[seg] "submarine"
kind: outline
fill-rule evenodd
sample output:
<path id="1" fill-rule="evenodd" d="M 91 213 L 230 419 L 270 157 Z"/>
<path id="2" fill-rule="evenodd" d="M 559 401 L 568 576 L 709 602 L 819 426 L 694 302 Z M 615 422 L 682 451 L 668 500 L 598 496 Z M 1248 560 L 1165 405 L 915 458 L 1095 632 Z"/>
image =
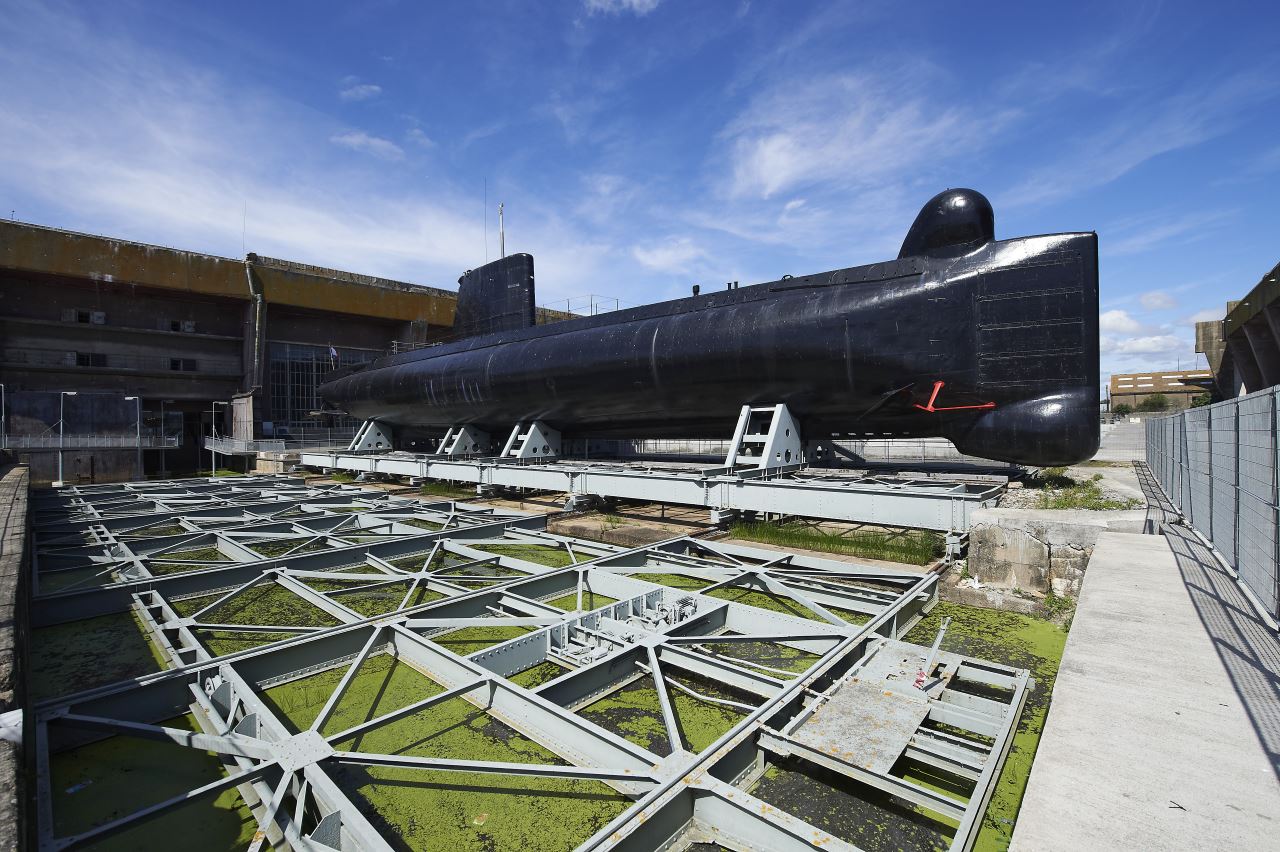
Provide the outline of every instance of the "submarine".
<path id="1" fill-rule="evenodd" d="M 533 257 L 514 253 L 461 276 L 453 340 L 333 373 L 317 392 L 337 410 L 405 432 L 470 426 L 500 436 L 517 424 L 540 421 L 569 438 L 729 438 L 743 406 L 786 405 L 805 440 L 874 437 L 945 437 L 964 454 L 1029 466 L 1065 465 L 1090 459 L 1100 443 L 1097 234 L 1089 231 L 995 240 L 993 207 L 980 192 L 954 188 L 936 195 L 920 210 L 894 260 L 724 289 L 610 313 L 536 324 Z"/>

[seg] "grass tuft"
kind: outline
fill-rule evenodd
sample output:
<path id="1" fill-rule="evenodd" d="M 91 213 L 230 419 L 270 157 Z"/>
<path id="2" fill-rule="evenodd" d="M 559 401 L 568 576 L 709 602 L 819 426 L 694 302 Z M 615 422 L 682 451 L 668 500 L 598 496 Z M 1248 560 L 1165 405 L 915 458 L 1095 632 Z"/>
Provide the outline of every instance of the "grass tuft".
<path id="1" fill-rule="evenodd" d="M 1096 474 L 1092 479 L 1081 482 L 1077 482 L 1067 477 L 1063 477 L 1069 484 L 1064 487 L 1054 486 L 1059 490 L 1043 492 L 1039 497 L 1038 508 L 1050 509 L 1122 510 L 1142 507 L 1143 501 L 1131 498 L 1113 499 L 1105 497 L 1099 484 L 1101 476 Z"/>
<path id="2" fill-rule="evenodd" d="M 731 527 L 732 537 L 785 547 L 858 556 L 918 565 L 927 565 L 943 553 L 942 537 L 933 533 L 920 531 L 882 532 L 856 531 L 833 533 L 798 523 L 776 524 L 755 522 L 735 524 Z"/>

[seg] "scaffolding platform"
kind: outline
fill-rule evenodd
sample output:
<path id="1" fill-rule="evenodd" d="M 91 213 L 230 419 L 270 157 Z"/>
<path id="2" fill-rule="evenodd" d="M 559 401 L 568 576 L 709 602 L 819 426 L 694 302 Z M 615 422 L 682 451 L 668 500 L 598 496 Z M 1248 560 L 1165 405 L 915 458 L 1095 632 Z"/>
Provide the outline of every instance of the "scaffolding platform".
<path id="1" fill-rule="evenodd" d="M 377 453 L 361 452 L 302 452 L 299 462 L 306 467 L 450 481 L 475 484 L 480 491 L 511 488 L 566 493 L 572 498 L 613 498 L 705 507 L 718 519 L 732 513 L 765 513 L 950 532 L 967 532 L 974 509 L 993 506 L 1005 487 L 998 483 L 955 482 L 935 479 L 816 470 L 799 464 L 761 470 L 566 459 L 523 461 L 491 457 L 467 458 L 402 452 Z"/>

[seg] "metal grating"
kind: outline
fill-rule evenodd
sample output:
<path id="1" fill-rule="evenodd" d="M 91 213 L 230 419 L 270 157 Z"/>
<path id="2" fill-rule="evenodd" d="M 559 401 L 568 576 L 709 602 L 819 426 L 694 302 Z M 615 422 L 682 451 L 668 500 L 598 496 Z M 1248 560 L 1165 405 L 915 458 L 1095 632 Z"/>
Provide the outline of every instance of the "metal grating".
<path id="1" fill-rule="evenodd" d="M 423 503 L 345 486 L 314 488 L 289 477 L 177 481 L 66 489 L 36 497 L 33 551 L 33 654 L 46 657 L 42 700 L 34 707 L 39 848 L 61 850 L 113 840 L 145 848 L 197 833 L 211 804 L 236 802 L 252 849 L 472 848 L 682 849 L 701 842 L 732 848 L 852 850 L 856 847 L 806 822 L 804 813 L 756 799 L 747 790 L 775 754 L 910 803 L 914 820 L 936 820 L 942 847 L 968 848 L 1008 748 L 1029 683 L 1027 671 L 942 653 L 933 667 L 931 649 L 896 641 L 935 603 L 937 576 L 684 538 L 632 549 L 547 534 L 545 518 L 444 501 Z M 919 695 L 920 720 L 878 744 L 876 768 L 812 752 L 792 737 L 813 711 L 859 680 L 881 678 L 901 690 L 916 666 L 931 669 Z M 164 664 L 149 671 L 121 672 L 122 645 L 100 640 L 108 619 L 136 629 Z M 148 784 L 112 783 L 85 768 L 104 759 L 155 762 Z M 895 773 L 893 750 L 951 779 L 947 796 Z M 633 699 L 638 689 L 654 696 L 645 727 L 598 710 L 602 702 Z M 196 784 L 179 768 L 195 761 L 213 766 Z M 70 655 L 57 642 L 94 642 Z"/>

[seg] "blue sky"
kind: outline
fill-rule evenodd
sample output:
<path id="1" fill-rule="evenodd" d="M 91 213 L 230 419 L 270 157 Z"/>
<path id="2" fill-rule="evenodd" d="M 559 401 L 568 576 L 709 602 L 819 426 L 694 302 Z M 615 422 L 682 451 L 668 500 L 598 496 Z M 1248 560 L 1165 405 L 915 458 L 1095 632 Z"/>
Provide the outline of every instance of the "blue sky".
<path id="1" fill-rule="evenodd" d="M 22 220 L 232 256 L 249 251 L 432 285 L 453 286 L 460 272 L 497 255 L 496 202 L 506 203 L 507 249 L 536 255 L 540 303 L 597 293 L 635 304 L 686 295 L 691 284 L 747 283 L 891 258 L 922 202 L 948 185 L 976 187 L 995 204 L 997 237 L 1096 229 L 1101 239 L 1103 372 L 1191 364 L 1194 319 L 1219 315 L 1280 258 L 1276 202 L 1280 171 L 1280 64 L 1274 48 L 1280 13 L 1272 4 L 1141 3 L 1047 4 L 681 2 L 677 0 L 546 0 L 536 3 L 34 3 L 0 0 L 0 208 Z"/>

